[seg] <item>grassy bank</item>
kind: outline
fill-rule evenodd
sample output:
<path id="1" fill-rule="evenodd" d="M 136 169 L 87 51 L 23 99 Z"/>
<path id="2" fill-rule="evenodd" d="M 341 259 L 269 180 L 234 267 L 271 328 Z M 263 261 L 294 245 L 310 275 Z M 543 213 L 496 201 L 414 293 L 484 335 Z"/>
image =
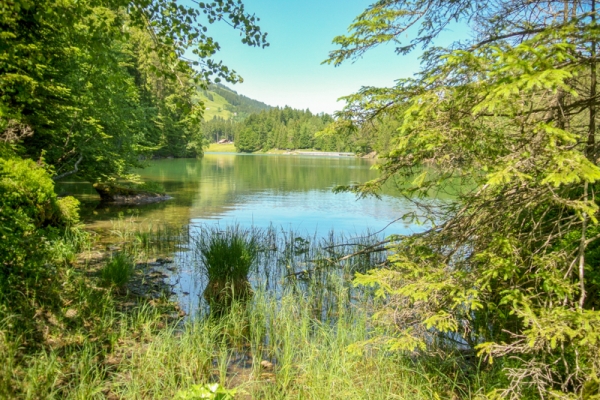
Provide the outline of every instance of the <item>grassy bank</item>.
<path id="1" fill-rule="evenodd" d="M 341 399 L 354 398 L 431 398 L 435 391 L 418 367 L 407 361 L 374 350 L 365 355 L 348 353 L 347 347 L 366 337 L 366 319 L 362 313 L 347 313 L 333 325 L 317 323 L 308 302 L 288 293 L 279 301 L 259 292 L 250 305 L 234 305 L 228 316 L 218 319 L 209 319 L 181 325 L 168 323 L 155 304 L 142 304 L 127 312 L 118 312 L 105 297 L 102 313 L 93 316 L 97 334 L 76 330 L 68 336 L 61 336 L 62 343 L 24 356 L 18 343 L 4 340 L 2 344 L 2 393 L 5 398 L 129 398 L 134 399 L 173 398 L 178 392 L 199 384 L 220 383 L 223 387 L 236 388 L 240 398 L 337 398 Z M 267 335 L 271 344 L 263 344 Z"/>
<path id="2" fill-rule="evenodd" d="M 370 316 L 377 301 L 367 292 L 353 290 L 349 282 L 349 270 L 367 262 L 363 254 L 357 262 L 335 261 L 341 269 L 328 270 L 324 260 L 327 254 L 330 261 L 336 259 L 331 241 L 310 240 L 286 231 L 276 238 L 273 230 L 251 233 L 260 252 L 252 269 L 257 275 L 266 274 L 265 264 L 284 265 L 288 272 L 270 278 L 277 281 L 276 290 L 257 284 L 250 300 L 232 302 L 225 313 L 182 316 L 167 287 L 140 294 L 132 290 L 150 279 L 149 266 L 176 250 L 183 240 L 194 251 L 195 243 L 186 231 L 166 228 L 137 230 L 116 224 L 110 256 L 99 258 L 99 249 L 90 246 L 77 265 L 65 267 L 55 283 L 61 290 L 60 306 L 52 309 L 39 308 L 38 317 L 44 326 L 39 342 L 33 343 L 33 334 L 13 325 L 11 315 L 5 314 L 0 327 L 0 398 L 118 399 L 192 398 L 211 384 L 219 384 L 225 398 L 298 399 L 394 399 L 467 398 L 477 391 L 464 372 L 449 360 L 444 373 L 441 364 L 398 352 L 390 353 L 369 340 L 386 333 L 371 327 Z M 203 231 L 203 235 L 220 235 L 214 228 Z"/>
<path id="3" fill-rule="evenodd" d="M 232 143 L 223 144 L 215 143 L 211 143 L 205 150 L 205 152 L 233 152 L 233 153 L 237 152 L 237 149 L 236 149 L 234 144 Z"/>

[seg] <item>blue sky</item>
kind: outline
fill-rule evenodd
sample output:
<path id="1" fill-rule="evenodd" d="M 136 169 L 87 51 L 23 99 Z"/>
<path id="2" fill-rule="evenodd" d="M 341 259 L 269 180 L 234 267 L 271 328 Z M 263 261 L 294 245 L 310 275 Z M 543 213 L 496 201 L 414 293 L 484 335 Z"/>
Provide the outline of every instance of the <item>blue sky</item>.
<path id="1" fill-rule="evenodd" d="M 362 86 L 392 86 L 395 79 L 411 76 L 419 67 L 418 52 L 402 57 L 395 55 L 393 45 L 382 45 L 354 63 L 348 62 L 339 67 L 320 64 L 335 47 L 331 42 L 335 36 L 346 33 L 349 25 L 372 1 L 368 0 L 245 0 L 246 10 L 259 16 L 261 29 L 268 33 L 269 47 L 264 49 L 248 47 L 241 43 L 239 34 L 224 23 L 217 23 L 210 27 L 209 33 L 221 44 L 221 51 L 215 56 L 237 72 L 245 79 L 242 84 L 228 85 L 239 93 L 274 106 L 289 106 L 300 109 L 309 109 L 314 113 L 322 112 L 331 113 L 343 107 L 343 102 L 335 102 L 339 97 L 356 92 Z M 453 38 L 454 32 L 447 32 L 442 42 Z"/>

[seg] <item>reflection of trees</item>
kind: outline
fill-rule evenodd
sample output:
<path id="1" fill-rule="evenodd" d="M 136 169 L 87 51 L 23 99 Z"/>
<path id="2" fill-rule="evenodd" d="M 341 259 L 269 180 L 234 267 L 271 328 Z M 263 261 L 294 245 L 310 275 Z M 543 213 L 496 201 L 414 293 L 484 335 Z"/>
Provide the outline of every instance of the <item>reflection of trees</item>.
<path id="1" fill-rule="evenodd" d="M 347 184 L 353 182 L 361 182 L 372 178 L 377 174 L 369 170 L 371 162 L 352 158 L 342 158 L 283 156 L 227 156 L 235 161 L 230 165 L 231 171 L 226 172 L 242 187 L 250 187 L 254 190 L 275 189 L 287 191 L 302 191 L 318 189 L 326 189 L 339 184 Z M 205 168 L 211 168 L 211 164 L 205 164 Z"/>
<path id="2" fill-rule="evenodd" d="M 315 158 L 291 156 L 276 156 L 207 154 L 201 162 L 193 160 L 173 160 L 167 164 L 160 164 L 161 168 L 168 165 L 169 180 L 174 178 L 194 182 L 191 186 L 186 184 L 185 194 L 191 195 L 190 204 L 194 209 L 193 214 L 209 215 L 221 213 L 239 201 L 241 197 L 253 192 L 271 190 L 282 192 L 296 192 L 314 190 L 328 190 L 335 185 L 363 181 L 374 178 L 377 173 L 369 169 L 373 161 L 350 158 Z M 178 172 L 180 168 L 173 164 L 182 163 L 202 163 L 196 175 L 180 176 Z"/>
<path id="3" fill-rule="evenodd" d="M 117 218 L 121 215 L 155 223 L 166 222 L 172 225 L 186 225 L 191 217 L 204 217 L 209 218 L 223 213 L 251 193 L 269 191 L 279 193 L 321 190 L 326 191 L 337 185 L 343 185 L 355 182 L 364 182 L 377 177 L 377 172 L 371 169 L 374 161 L 352 158 L 250 155 L 207 154 L 202 160 L 188 159 L 158 160 L 140 172 L 144 180 L 160 182 L 174 199 L 166 202 L 133 207 L 103 207 L 93 211 L 97 214 L 88 216 L 96 221 L 106 221 Z M 67 188 L 72 193 L 87 193 L 84 185 Z M 393 187 L 384 194 L 393 194 Z"/>

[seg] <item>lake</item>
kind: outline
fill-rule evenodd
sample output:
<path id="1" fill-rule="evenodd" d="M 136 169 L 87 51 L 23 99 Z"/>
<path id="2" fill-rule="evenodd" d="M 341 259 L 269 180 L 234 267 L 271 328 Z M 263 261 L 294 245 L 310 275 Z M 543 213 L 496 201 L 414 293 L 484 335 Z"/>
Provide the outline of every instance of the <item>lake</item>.
<path id="1" fill-rule="evenodd" d="M 401 214 L 412 210 L 412 203 L 393 195 L 393 190 L 389 190 L 378 199 L 373 197 L 359 199 L 352 193 L 333 194 L 332 190 L 334 186 L 366 181 L 376 178 L 378 174 L 373 168 L 375 161 L 352 157 L 297 156 L 285 155 L 250 155 L 230 153 L 207 153 L 203 159 L 170 159 L 151 161 L 148 167 L 138 172 L 143 179 L 161 183 L 173 199 L 162 203 L 133 206 L 98 206 L 98 199 L 91 185 L 79 182 L 61 182 L 58 189 L 61 194 L 73 194 L 80 198 L 84 204 L 81 216 L 91 229 L 110 227 L 110 221 L 119 218 L 130 218 L 138 222 L 150 223 L 155 225 L 166 223 L 177 226 L 211 224 L 238 224 L 245 226 L 265 227 L 270 225 L 311 234 L 324 235 L 331 231 L 350 234 L 362 234 L 366 232 L 379 232 L 383 234 L 408 234 L 420 229 L 402 222 L 394 222 Z"/>
<path id="2" fill-rule="evenodd" d="M 193 242 L 212 227 L 222 229 L 230 225 L 271 231 L 275 238 L 272 252 L 261 253 L 258 268 L 250 277 L 254 290 L 261 287 L 268 291 L 281 294 L 290 274 L 303 278 L 295 281 L 295 285 L 306 285 L 303 271 L 314 270 L 314 255 L 303 251 L 303 246 L 319 244 L 333 248 L 340 254 L 350 254 L 357 249 L 348 243 L 375 243 L 390 234 L 409 234 L 422 230 L 423 226 L 411 225 L 397 219 L 403 214 L 414 210 L 411 202 L 394 194 L 393 188 L 389 188 L 379 197 L 358 198 L 352 193 L 332 193 L 334 186 L 368 181 L 377 177 L 373 160 L 350 157 L 301 156 L 281 155 L 252 155 L 221 153 L 207 153 L 203 159 L 172 159 L 152 161 L 147 168 L 138 171 L 142 179 L 161 183 L 173 199 L 161 203 L 133 206 L 112 206 L 99 204 L 99 198 L 90 184 L 78 182 L 62 182 L 57 187 L 59 193 L 76 195 L 83 201 L 82 217 L 87 226 L 98 231 L 114 229 L 116 220 L 158 227 L 165 224 L 184 229 L 189 235 L 181 248 L 170 255 L 174 260 L 173 265 L 152 265 L 152 270 L 164 275 L 179 303 L 189 316 L 208 311 L 206 302 L 202 295 L 208 283 L 205 276 L 198 269 L 198 256 Z M 361 267 L 355 263 L 365 261 L 364 257 L 342 263 L 345 270 L 321 271 L 324 275 L 318 278 L 321 283 L 340 278 L 348 271 Z M 383 252 L 366 257 L 367 265 L 376 265 L 386 259 Z M 328 298 L 327 285 L 320 285 L 322 291 L 317 298 Z"/>

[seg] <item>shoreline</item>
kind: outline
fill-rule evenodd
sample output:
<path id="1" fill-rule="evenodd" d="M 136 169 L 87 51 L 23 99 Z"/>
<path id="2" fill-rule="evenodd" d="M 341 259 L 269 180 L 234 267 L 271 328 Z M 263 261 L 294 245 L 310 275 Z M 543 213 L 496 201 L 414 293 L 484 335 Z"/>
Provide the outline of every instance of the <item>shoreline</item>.
<path id="1" fill-rule="evenodd" d="M 228 154 L 251 155 L 283 155 L 300 156 L 323 157 L 345 157 L 368 158 L 370 159 L 377 158 L 377 153 L 373 152 L 361 156 L 351 152 L 325 151 L 306 149 L 289 150 L 273 149 L 266 151 L 258 151 L 249 153 L 241 152 L 237 152 L 232 143 L 226 144 L 211 144 L 204 152 L 204 154 Z"/>

